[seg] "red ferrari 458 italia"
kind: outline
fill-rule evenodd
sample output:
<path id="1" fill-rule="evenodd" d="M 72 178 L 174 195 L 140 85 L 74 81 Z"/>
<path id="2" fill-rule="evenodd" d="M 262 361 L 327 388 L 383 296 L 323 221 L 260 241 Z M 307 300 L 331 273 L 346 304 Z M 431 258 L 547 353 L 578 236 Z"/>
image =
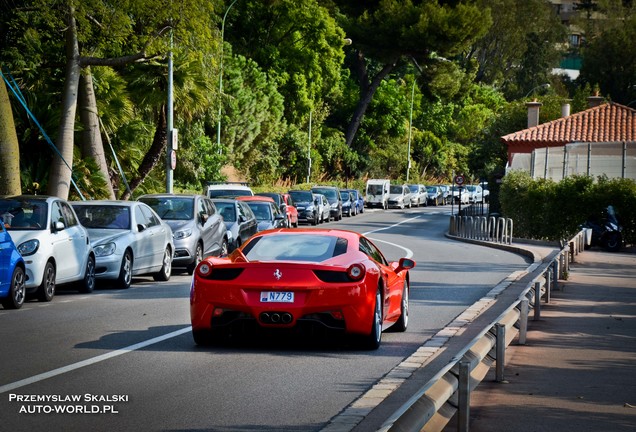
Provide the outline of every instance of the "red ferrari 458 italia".
<path id="1" fill-rule="evenodd" d="M 368 239 L 362 235 L 351 231 L 309 228 L 305 229 L 276 229 L 258 233 L 227 257 L 208 257 L 197 266 L 191 287 L 190 304 L 193 337 L 196 344 L 205 345 L 215 340 L 215 337 L 227 335 L 251 325 L 262 328 L 295 329 L 305 325 L 318 326 L 356 336 L 363 348 L 376 349 L 380 346 L 382 331 L 390 327 L 398 331 L 405 331 L 408 324 L 409 270 L 415 266 L 415 261 L 403 257 L 397 262 L 388 262 L 378 248 Z"/>

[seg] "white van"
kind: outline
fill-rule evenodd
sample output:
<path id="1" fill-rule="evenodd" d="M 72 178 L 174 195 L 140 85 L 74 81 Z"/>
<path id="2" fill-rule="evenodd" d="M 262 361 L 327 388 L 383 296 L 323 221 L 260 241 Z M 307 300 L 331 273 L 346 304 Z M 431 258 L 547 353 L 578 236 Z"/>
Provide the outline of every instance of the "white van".
<path id="1" fill-rule="evenodd" d="M 369 179 L 366 184 L 365 203 L 368 208 L 373 207 L 379 207 L 387 210 L 390 187 L 390 180 L 386 179 Z"/>

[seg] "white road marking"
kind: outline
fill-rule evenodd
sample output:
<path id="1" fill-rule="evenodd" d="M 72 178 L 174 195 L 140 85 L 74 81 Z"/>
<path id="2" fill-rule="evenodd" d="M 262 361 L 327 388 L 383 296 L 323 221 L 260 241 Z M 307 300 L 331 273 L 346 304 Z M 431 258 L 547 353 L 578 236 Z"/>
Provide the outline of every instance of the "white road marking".
<path id="1" fill-rule="evenodd" d="M 56 369 L 15 382 L 0 386 L 0 394 L 41 381 L 56 376 L 87 366 L 91 365 L 149 346 L 191 331 L 191 326 L 160 336 L 117 350 Z"/>
<path id="2" fill-rule="evenodd" d="M 413 251 L 407 248 L 397 244 L 375 238 L 369 237 L 371 240 L 388 244 L 406 251 L 406 258 L 411 258 L 413 255 Z M 418 219 L 418 216 L 411 218 L 389 226 L 370 231 L 363 233 L 363 235 L 368 236 L 368 234 L 385 230 L 398 226 L 404 223 Z"/>

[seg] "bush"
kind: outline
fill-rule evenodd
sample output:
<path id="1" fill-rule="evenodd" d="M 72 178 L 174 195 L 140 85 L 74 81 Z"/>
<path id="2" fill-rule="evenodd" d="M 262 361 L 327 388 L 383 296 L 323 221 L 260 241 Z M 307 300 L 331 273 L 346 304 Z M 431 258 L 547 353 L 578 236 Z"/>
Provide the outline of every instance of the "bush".
<path id="1" fill-rule="evenodd" d="M 501 211 L 503 216 L 513 219 L 515 236 L 519 237 L 557 241 L 572 236 L 578 232 L 582 223 L 594 216 L 598 217 L 608 205 L 613 205 L 617 212 L 619 220 L 623 228 L 623 238 L 627 244 L 636 244 L 636 182 L 631 179 L 610 179 L 601 176 L 595 182 L 593 178 L 585 176 L 572 176 L 558 182 L 548 179 L 532 179 L 528 173 L 514 170 L 505 176 L 501 185 L 500 195 Z"/>

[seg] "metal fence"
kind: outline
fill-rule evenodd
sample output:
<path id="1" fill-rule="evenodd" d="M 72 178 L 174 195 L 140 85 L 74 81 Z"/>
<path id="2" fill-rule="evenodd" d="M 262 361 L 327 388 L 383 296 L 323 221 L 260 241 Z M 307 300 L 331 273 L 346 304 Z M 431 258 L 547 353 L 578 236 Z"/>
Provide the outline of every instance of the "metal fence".
<path id="1" fill-rule="evenodd" d="M 475 339 L 455 356 L 453 361 L 441 370 L 389 418 L 378 430 L 384 432 L 441 432 L 453 416 L 457 415 L 459 432 L 469 431 L 470 394 L 484 378 L 490 368 L 494 363 L 496 380 L 504 381 L 505 350 L 516 336 L 518 344 L 526 344 L 527 324 L 532 311 L 532 319 L 536 320 L 540 319 L 542 301 L 549 303 L 551 290 L 558 289 L 558 280 L 565 278 L 569 270 L 569 265 L 577 254 L 585 248 L 585 232 L 581 231 L 569 241 L 567 245 L 548 260 L 543 262 L 538 269 L 540 276 L 529 283 L 515 302 L 511 305 L 496 319 L 483 329 Z"/>
<path id="2" fill-rule="evenodd" d="M 594 177 L 605 175 L 609 178 L 627 178 L 636 179 L 636 142 L 610 142 L 608 143 L 574 143 L 559 147 L 550 147 L 535 149 L 531 154 L 521 153 L 514 154 L 509 170 L 523 170 L 529 172 L 533 178 L 547 178 L 558 181 L 568 176 L 577 175 L 585 175 Z"/>

